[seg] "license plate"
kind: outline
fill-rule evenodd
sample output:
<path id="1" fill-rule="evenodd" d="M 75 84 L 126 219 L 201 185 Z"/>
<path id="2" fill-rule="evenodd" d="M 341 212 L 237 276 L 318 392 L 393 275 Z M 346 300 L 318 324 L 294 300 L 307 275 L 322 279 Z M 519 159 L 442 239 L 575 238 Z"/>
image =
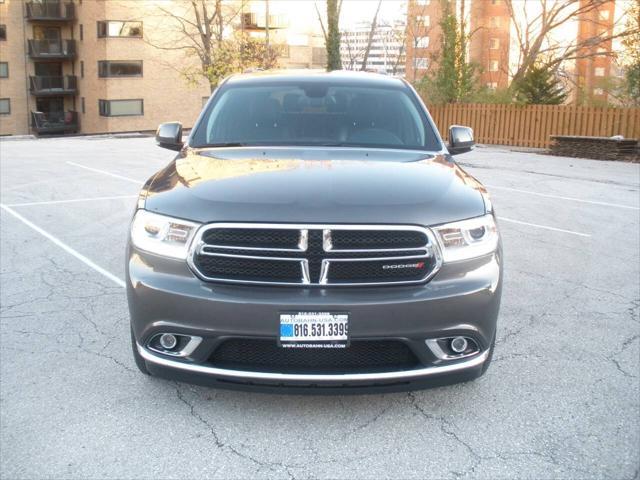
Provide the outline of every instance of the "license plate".
<path id="1" fill-rule="evenodd" d="M 316 312 L 299 312 L 295 313 L 280 313 L 280 346 L 287 348 L 345 348 L 348 343 L 348 314 L 344 313 Z"/>

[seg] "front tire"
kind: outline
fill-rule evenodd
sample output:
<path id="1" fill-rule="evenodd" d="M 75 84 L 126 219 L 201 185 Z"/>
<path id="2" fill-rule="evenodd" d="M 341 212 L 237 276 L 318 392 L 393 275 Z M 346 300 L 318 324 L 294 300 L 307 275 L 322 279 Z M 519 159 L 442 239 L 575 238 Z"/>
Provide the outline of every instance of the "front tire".
<path id="1" fill-rule="evenodd" d="M 135 361 L 136 365 L 140 371 L 142 373 L 146 375 L 151 375 L 147 368 L 146 361 L 142 357 L 138 351 L 137 347 L 137 343 L 132 328 L 131 329 L 131 339 L 133 356 Z"/>

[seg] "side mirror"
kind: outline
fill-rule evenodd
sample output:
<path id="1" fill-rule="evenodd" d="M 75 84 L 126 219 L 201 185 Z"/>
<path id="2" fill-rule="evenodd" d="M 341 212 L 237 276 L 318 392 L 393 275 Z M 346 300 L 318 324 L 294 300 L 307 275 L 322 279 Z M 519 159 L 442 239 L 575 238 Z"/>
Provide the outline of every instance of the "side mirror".
<path id="1" fill-rule="evenodd" d="M 156 133 L 156 142 L 158 146 L 172 150 L 180 151 L 184 145 L 182 141 L 182 124 L 179 122 L 167 122 L 169 123 L 164 123 L 159 126 Z"/>
<path id="2" fill-rule="evenodd" d="M 449 144 L 448 148 L 451 155 L 454 155 L 468 152 L 472 150 L 475 144 L 473 136 L 473 131 L 470 127 L 453 125 L 449 129 Z"/>

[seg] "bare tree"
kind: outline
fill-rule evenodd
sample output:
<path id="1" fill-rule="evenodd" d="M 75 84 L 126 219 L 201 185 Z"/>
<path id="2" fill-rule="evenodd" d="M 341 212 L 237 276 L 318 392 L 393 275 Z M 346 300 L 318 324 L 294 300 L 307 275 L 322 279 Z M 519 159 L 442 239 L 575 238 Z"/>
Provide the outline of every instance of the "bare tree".
<path id="1" fill-rule="evenodd" d="M 248 67 L 257 67 L 270 68 L 277 64 L 277 48 L 273 48 L 265 42 L 250 37 L 237 28 L 245 20 L 241 17 L 249 1 L 245 0 L 178 0 L 166 5 L 158 4 L 150 14 L 159 19 L 158 28 L 153 37 L 145 39 L 149 44 L 161 50 L 184 52 L 186 57 L 197 57 L 199 65 L 196 69 L 186 61 L 184 66 L 175 67 L 189 80 L 194 82 L 203 77 L 208 80 L 212 91 L 221 79 L 230 74 Z"/>
<path id="2" fill-rule="evenodd" d="M 577 36 L 574 40 L 553 41 L 553 34 L 558 32 L 568 24 L 577 19 L 588 21 L 599 22 L 595 20 L 589 20 L 598 9 L 606 4 L 609 0 L 539 0 L 539 9 L 522 8 L 522 3 L 518 0 L 505 0 L 508 7 L 515 33 L 515 39 L 518 49 L 518 60 L 516 69 L 512 74 L 512 82 L 517 82 L 522 79 L 528 70 L 535 65 L 542 65 L 551 70 L 557 71 L 563 62 L 602 55 L 613 55 L 613 52 L 600 52 L 597 47 L 606 44 L 616 38 L 627 36 L 632 33 L 628 30 L 620 30 L 607 28 L 597 29 L 595 34 L 586 38 Z M 534 10 L 534 15 L 530 14 L 529 10 Z"/>
<path id="3" fill-rule="evenodd" d="M 369 32 L 366 46 L 364 52 L 360 70 L 365 70 L 367 66 L 368 59 L 370 51 L 376 31 L 378 15 L 382 4 L 382 0 L 379 0 L 373 19 L 372 19 Z"/>

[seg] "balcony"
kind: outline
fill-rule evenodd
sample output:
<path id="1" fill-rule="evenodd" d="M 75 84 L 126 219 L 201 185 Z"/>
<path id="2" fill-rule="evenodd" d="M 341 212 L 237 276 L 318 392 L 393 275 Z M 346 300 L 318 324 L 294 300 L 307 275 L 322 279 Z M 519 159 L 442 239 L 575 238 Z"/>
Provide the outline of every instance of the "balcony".
<path id="1" fill-rule="evenodd" d="M 33 130 L 39 134 L 49 134 L 72 133 L 79 131 L 78 113 L 74 111 L 68 111 L 66 112 L 52 112 L 48 113 L 38 112 L 31 112 L 32 126 Z"/>
<path id="2" fill-rule="evenodd" d="M 33 95 L 38 96 L 49 96 L 72 95 L 77 95 L 77 76 L 30 76 L 30 90 Z"/>
<path id="3" fill-rule="evenodd" d="M 28 40 L 28 49 L 29 55 L 32 59 L 43 60 L 70 60 L 76 57 L 76 44 L 75 40 L 32 40 Z"/>
<path id="4" fill-rule="evenodd" d="M 45 2 L 26 2 L 26 17 L 28 21 L 45 22 L 67 22 L 75 20 L 75 5 L 70 2 L 56 2 L 49 1 Z"/>
<path id="5" fill-rule="evenodd" d="M 250 31 L 263 31 L 267 29 L 266 15 L 251 12 L 247 13 L 244 13 L 241 18 L 241 28 Z M 268 27 L 271 30 L 288 28 L 288 22 L 285 15 L 269 15 L 269 23 Z"/>

